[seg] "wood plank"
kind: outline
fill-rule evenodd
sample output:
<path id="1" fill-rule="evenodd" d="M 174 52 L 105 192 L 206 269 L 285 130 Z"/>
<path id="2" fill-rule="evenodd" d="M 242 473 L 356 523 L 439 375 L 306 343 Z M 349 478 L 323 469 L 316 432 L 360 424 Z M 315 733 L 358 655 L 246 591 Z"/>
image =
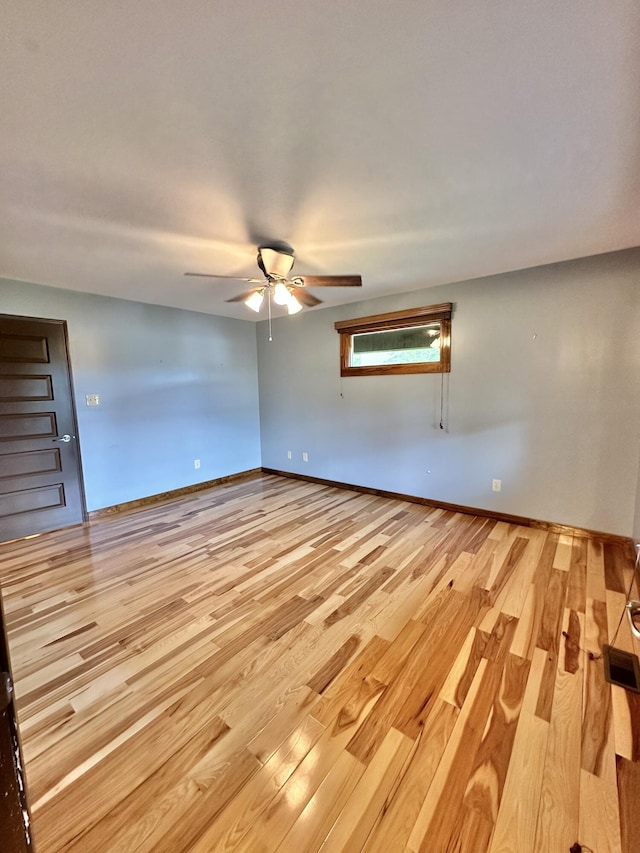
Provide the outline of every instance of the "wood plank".
<path id="1" fill-rule="evenodd" d="M 580 805 L 579 838 L 582 845 L 600 853 L 620 853 L 622 849 L 618 796 L 617 788 L 608 784 L 602 779 L 583 769 L 580 778 Z"/>
<path id="2" fill-rule="evenodd" d="M 331 683 L 340 673 L 352 657 L 360 644 L 360 636 L 356 634 L 352 634 L 334 655 L 320 667 L 320 669 L 313 674 L 307 683 L 309 688 L 319 694 L 323 693 Z"/>
<path id="3" fill-rule="evenodd" d="M 370 835 L 364 848 L 368 852 L 401 849 L 407 844 L 440 761 L 457 719 L 458 710 L 444 701 L 435 704 L 416 743 L 416 747 L 400 780 L 393 798 L 385 804 L 384 810 Z"/>
<path id="4" fill-rule="evenodd" d="M 373 827 L 381 818 L 388 802 L 392 797 L 391 793 L 398 783 L 398 778 L 413 747 L 413 741 L 392 727 L 388 733 L 375 756 L 356 785 L 348 802 L 338 817 L 324 843 L 322 848 L 325 853 L 344 850 L 362 850 Z"/>
<path id="5" fill-rule="evenodd" d="M 512 646 L 513 654 L 531 660 L 536 644 L 544 611 L 545 597 L 558 545 L 557 535 L 550 534 L 546 539 L 539 555 L 535 569 L 533 581 L 528 589 L 518 623 Z"/>
<path id="6" fill-rule="evenodd" d="M 585 636 L 585 649 L 587 653 L 585 664 L 584 708 L 582 726 L 581 767 L 592 775 L 601 776 L 603 771 L 603 759 L 610 730 L 611 706 L 611 689 L 605 678 L 602 657 L 602 647 L 607 641 L 607 617 L 605 602 L 589 600 L 587 612 L 589 616 Z"/>
<path id="7" fill-rule="evenodd" d="M 499 806 L 518 720 L 529 674 L 530 664 L 527 660 L 508 655 L 505 660 L 501 684 L 493 705 L 487 726 L 483 733 L 465 793 L 464 802 L 469 808 L 483 811 L 487 820 L 493 825 Z"/>
<path id="8" fill-rule="evenodd" d="M 327 836 L 344 808 L 345 804 L 350 802 L 354 789 L 364 774 L 365 766 L 347 752 L 342 752 L 301 813 L 299 817 L 278 848 L 279 853 L 314 853 L 321 848 Z"/>
<path id="9" fill-rule="evenodd" d="M 427 615 L 424 620 L 431 623 L 414 647 L 414 652 L 391 682 L 370 716 L 346 747 L 355 756 L 366 764 L 376 752 L 390 728 L 394 727 L 415 739 L 439 692 L 450 668 L 464 642 L 465 637 L 478 612 L 478 607 L 468 601 L 461 614 L 461 607 L 464 603 L 454 590 L 450 590 L 439 601 L 432 622 Z M 439 650 L 437 658 L 433 653 L 436 644 Z M 447 637 L 446 645 L 440 641 L 443 636 Z M 429 667 L 425 667 L 424 660 L 430 661 Z"/>
<path id="10" fill-rule="evenodd" d="M 567 850 L 577 841 L 579 829 L 580 759 L 581 729 L 578 723 L 582 713 L 582 662 L 579 657 L 576 662 L 570 647 L 568 663 L 566 643 L 559 658 L 549 730 L 536 832 L 536 850 Z M 564 629 L 568 634 L 575 611 L 566 610 L 564 620 Z M 578 629 L 581 623 L 577 619 Z"/>
<path id="11" fill-rule="evenodd" d="M 207 756 L 217 752 L 215 734 L 205 729 L 189 742 L 188 748 L 179 751 L 98 822 L 86 833 L 72 842 L 66 849 L 79 853 L 101 850 L 107 844 L 111 849 L 144 851 L 156 849 L 159 842 L 169 842 L 167 835 L 175 824 L 180 826 L 190 812 L 195 818 L 190 825 L 192 829 L 202 822 L 202 814 L 208 805 L 207 823 L 215 817 L 260 767 L 258 760 L 244 749 L 230 755 L 230 759 L 220 772 L 216 781 L 205 791 L 189 778 L 189 771 Z M 180 849 L 183 842 L 188 843 L 188 836 L 183 827 L 179 845 L 173 849 Z"/>
<path id="12" fill-rule="evenodd" d="M 448 743 L 413 829 L 408 843 L 411 850 L 445 849 L 452 829 L 460 819 L 466 787 L 473 770 L 476 752 L 480 744 L 494 700 L 501 682 L 504 664 L 487 661 L 483 659 Z"/>
<path id="13" fill-rule="evenodd" d="M 206 830 L 192 847 L 192 851 L 209 851 L 215 848 L 231 851 L 244 849 L 244 841 L 258 816 L 262 814 L 309 752 L 324 731 L 324 727 L 308 715 L 296 729 L 265 762 L 262 766 L 238 792 L 225 809 L 215 820 L 209 822 Z"/>
<path id="14" fill-rule="evenodd" d="M 440 693 L 441 698 L 458 708 L 462 708 L 470 687 L 472 683 L 481 660 L 486 657 L 485 652 L 489 638 L 484 632 L 476 628 L 471 628 L 463 646 L 448 674 Z"/>
<path id="15" fill-rule="evenodd" d="M 640 811 L 637 806 L 640 801 L 640 762 L 630 762 L 624 758 L 618 756 L 617 763 L 617 773 L 619 797 L 619 807 L 621 846 L 623 853 L 635 853 L 639 849 L 638 842 L 640 838 Z"/>
<path id="16" fill-rule="evenodd" d="M 102 762 L 86 772 L 61 792 L 33 812 L 40 817 L 37 834 L 37 843 L 45 849 L 56 849 L 60 844 L 67 845 L 78 838 L 96 821 L 101 819 L 116 807 L 150 775 L 157 770 L 187 742 L 191 733 L 206 725 L 214 731 L 214 740 L 223 737 L 229 729 L 222 720 L 210 714 L 205 716 L 200 708 L 185 716 L 181 712 L 180 703 L 176 703 L 167 713 L 143 729 L 134 744 L 126 743 L 112 753 Z M 52 813 L 56 815 L 55 822 L 46 818 Z M 86 797 L 89 789 L 93 797 Z M 64 810 L 59 805 L 64 802 Z"/>
<path id="17" fill-rule="evenodd" d="M 533 714 L 521 711 L 502 798 L 490 847 L 490 853 L 538 853 L 541 849 L 536 846 L 536 829 L 538 809 L 542 788 L 545 757 L 549 724 Z"/>
<path id="18" fill-rule="evenodd" d="M 246 851 L 264 849 L 265 839 L 269 840 L 268 847 L 276 849 L 289 832 L 343 752 L 355 729 L 365 720 L 379 697 L 374 694 L 357 709 L 357 713 L 350 715 L 348 719 L 344 716 L 332 726 L 328 726 L 321 737 L 281 788 L 272 801 L 268 809 L 258 816 L 243 840 Z"/>
<path id="19" fill-rule="evenodd" d="M 584 613 L 586 604 L 586 590 L 587 556 L 588 545 L 587 540 L 583 538 L 575 537 L 573 541 L 572 548 L 569 572 L 569 578 L 566 605 L 569 609 Z"/>
<path id="20" fill-rule="evenodd" d="M 544 606 L 536 644 L 538 647 L 557 654 L 559 646 L 560 633 L 559 629 L 562 619 L 565 603 L 567 583 L 567 573 L 554 569 L 551 574 L 548 586 L 546 590 Z"/>

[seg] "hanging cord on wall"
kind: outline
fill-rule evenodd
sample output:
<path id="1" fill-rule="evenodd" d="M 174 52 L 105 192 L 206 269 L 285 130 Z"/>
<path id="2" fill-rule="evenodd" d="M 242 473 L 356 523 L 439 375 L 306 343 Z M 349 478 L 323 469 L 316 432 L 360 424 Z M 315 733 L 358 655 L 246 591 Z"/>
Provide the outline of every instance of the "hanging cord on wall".
<path id="1" fill-rule="evenodd" d="M 444 431 L 443 419 L 444 397 L 444 372 L 440 372 L 441 378 L 440 401 L 440 417 L 439 428 Z"/>

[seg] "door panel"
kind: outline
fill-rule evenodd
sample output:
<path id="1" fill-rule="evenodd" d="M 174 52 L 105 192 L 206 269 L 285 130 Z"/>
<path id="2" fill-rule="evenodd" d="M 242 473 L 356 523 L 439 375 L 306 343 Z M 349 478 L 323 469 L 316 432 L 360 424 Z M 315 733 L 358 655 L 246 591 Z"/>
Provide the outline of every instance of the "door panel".
<path id="1" fill-rule="evenodd" d="M 79 453 L 64 324 L 56 321 L 0 316 L 0 542 L 79 523 L 84 519 L 84 502 L 81 481 Z M 61 440 L 63 435 L 70 440 Z"/>
<path id="2" fill-rule="evenodd" d="M 3 467 L 0 475 L 1 479 L 18 478 L 30 475 L 43 474 L 62 471 L 61 465 L 60 452 L 57 447 L 50 450 L 41 450 L 11 454 L 3 456 Z"/>
<path id="3" fill-rule="evenodd" d="M 0 402 L 18 402 L 52 400 L 53 396 L 51 384 L 51 377 L 46 375 L 32 376 L 8 375 L 0 377 Z"/>
<path id="4" fill-rule="evenodd" d="M 12 414 L 0 415 L 0 441 L 15 441 L 20 439 L 41 438 L 55 438 L 57 434 L 55 412 L 28 415 Z"/>
<path id="5" fill-rule="evenodd" d="M 49 363 L 48 341 L 46 334 L 34 335 L 29 335 L 17 333 L 12 334 L 9 329 L 0 339 L 0 361 L 5 362 L 30 363 Z M 20 318 L 9 318 L 10 322 L 34 322 Z"/>
<path id="6" fill-rule="evenodd" d="M 64 508 L 65 504 L 63 487 L 60 483 L 38 488 L 0 494 L 0 516 L 8 521 L 10 517 L 52 508 Z"/>

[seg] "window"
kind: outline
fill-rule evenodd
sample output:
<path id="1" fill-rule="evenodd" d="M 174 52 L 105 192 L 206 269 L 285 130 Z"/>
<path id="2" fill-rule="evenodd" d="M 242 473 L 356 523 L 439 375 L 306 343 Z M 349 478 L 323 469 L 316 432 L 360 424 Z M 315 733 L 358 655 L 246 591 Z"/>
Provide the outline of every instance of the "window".
<path id="1" fill-rule="evenodd" d="M 340 337 L 341 376 L 402 374 L 435 372 L 442 373 L 450 371 L 450 351 L 451 303 L 436 305 L 354 319 L 334 323 Z"/>

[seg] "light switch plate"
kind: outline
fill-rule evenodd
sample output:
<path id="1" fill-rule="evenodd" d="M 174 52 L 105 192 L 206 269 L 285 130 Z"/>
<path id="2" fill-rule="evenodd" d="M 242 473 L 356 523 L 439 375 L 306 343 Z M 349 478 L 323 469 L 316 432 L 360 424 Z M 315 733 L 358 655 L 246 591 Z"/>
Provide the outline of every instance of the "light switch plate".
<path id="1" fill-rule="evenodd" d="M 86 405 L 90 407 L 96 407 L 100 405 L 100 398 L 99 394 L 86 394 Z"/>

